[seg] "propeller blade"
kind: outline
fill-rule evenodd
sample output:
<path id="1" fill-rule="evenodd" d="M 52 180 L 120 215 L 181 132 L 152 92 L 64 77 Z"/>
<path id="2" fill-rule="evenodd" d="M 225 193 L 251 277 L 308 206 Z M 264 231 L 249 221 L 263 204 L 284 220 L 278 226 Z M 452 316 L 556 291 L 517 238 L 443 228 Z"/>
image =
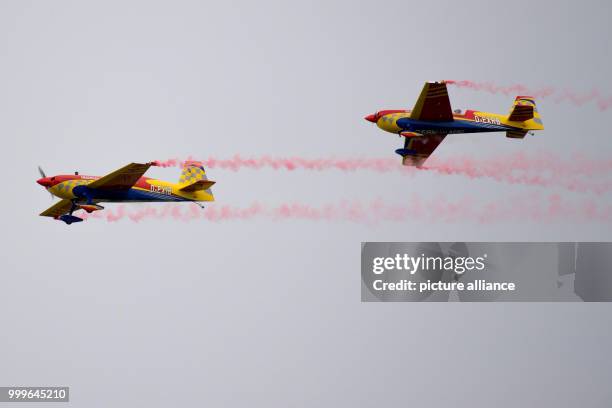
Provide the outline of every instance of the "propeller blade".
<path id="1" fill-rule="evenodd" d="M 40 167 L 42 166 L 38 166 L 38 170 L 41 176 L 41 177 L 45 178 L 46 176 L 46 175 L 42 168 Z"/>

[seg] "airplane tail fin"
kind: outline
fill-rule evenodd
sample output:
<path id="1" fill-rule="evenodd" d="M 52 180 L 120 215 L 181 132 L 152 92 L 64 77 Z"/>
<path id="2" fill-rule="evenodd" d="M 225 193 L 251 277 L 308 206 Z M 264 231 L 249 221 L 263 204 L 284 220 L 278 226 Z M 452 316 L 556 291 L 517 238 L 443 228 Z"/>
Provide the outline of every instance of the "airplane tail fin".
<path id="1" fill-rule="evenodd" d="M 543 130 L 544 128 L 543 123 L 537 109 L 534 98 L 530 96 L 517 96 L 514 102 L 510 113 L 507 120 L 513 122 L 519 122 L 516 126 L 526 130 Z"/>
<path id="2" fill-rule="evenodd" d="M 188 161 L 184 165 L 181 175 L 179 179 L 179 184 L 183 186 L 179 189 L 182 191 L 187 191 L 208 190 L 216 182 L 208 180 L 204 167 L 200 162 Z"/>

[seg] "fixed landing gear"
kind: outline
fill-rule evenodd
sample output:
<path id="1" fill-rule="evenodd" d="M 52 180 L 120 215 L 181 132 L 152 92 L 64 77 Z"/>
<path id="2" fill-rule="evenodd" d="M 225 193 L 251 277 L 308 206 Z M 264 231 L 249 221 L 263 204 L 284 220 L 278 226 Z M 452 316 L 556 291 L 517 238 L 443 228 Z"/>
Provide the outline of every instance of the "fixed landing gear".
<path id="1" fill-rule="evenodd" d="M 76 222 L 80 222 L 84 220 L 83 219 L 70 214 L 65 214 L 61 216 L 60 215 L 59 219 L 69 225 Z"/>
<path id="2" fill-rule="evenodd" d="M 76 200 L 71 200 L 71 207 L 68 213 L 60 216 L 59 219 L 69 225 L 76 222 L 80 222 L 84 220 L 83 219 L 79 217 L 73 215 L 73 213 L 77 208 Z"/>
<path id="3" fill-rule="evenodd" d="M 72 200 L 71 201 L 71 207 L 69 211 L 69 215 L 72 216 L 73 212 L 75 211 L 77 207 L 76 200 L 74 199 Z"/>

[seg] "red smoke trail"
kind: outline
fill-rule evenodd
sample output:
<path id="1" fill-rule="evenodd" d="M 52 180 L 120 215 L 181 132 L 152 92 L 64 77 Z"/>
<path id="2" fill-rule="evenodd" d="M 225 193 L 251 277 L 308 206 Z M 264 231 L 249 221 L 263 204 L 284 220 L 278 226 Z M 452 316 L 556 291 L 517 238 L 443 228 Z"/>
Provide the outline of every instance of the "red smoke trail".
<path id="1" fill-rule="evenodd" d="M 526 155 L 521 153 L 486 159 L 458 158 L 431 158 L 423 168 L 441 174 L 460 175 L 472 178 L 490 178 L 500 182 L 545 187 L 558 187 L 577 192 L 591 192 L 599 194 L 607 193 L 612 191 L 612 181 L 608 177 L 612 171 L 612 160 L 606 159 L 600 160 L 580 158 L 565 160 L 553 155 Z"/>
<path id="2" fill-rule="evenodd" d="M 288 203 L 273 207 L 266 206 L 256 203 L 245 208 L 213 205 L 203 210 L 194 204 L 190 205 L 168 204 L 157 207 L 149 205 L 127 207 L 121 204 L 116 210 L 108 209 L 91 214 L 79 213 L 83 219 L 101 219 L 112 222 L 128 219 L 135 222 L 151 219 L 170 219 L 182 221 L 209 221 L 214 222 L 259 219 L 278 221 L 285 220 L 298 220 L 376 224 L 382 222 L 473 222 L 486 223 L 524 221 L 540 222 L 567 221 L 612 222 L 612 205 L 589 200 L 578 202 L 566 201 L 558 195 L 541 196 L 535 195 L 524 195 L 505 200 L 497 199 L 486 202 L 477 202 L 468 197 L 457 200 L 451 200 L 440 198 L 425 201 L 417 197 L 412 198 L 408 204 L 388 204 L 380 200 L 364 203 L 349 201 L 317 207 L 301 203 Z"/>
<path id="3" fill-rule="evenodd" d="M 418 175 L 425 171 L 448 175 L 459 175 L 471 178 L 490 178 L 500 182 L 545 187 L 559 187 L 578 192 L 592 192 L 601 194 L 612 191 L 612 181 L 603 179 L 612 173 L 612 159 L 600 159 L 581 157 L 569 159 L 543 153 L 530 155 L 519 153 L 479 159 L 465 157 L 443 158 L 431 157 L 423 168 L 402 166 L 397 158 L 347 158 L 343 159 L 329 158 L 309 159 L 297 157 L 275 158 L 265 156 L 257 158 L 243 158 L 237 155 L 229 159 L 210 158 L 203 160 L 196 160 L 209 169 L 219 168 L 234 171 L 245 169 L 262 169 L 266 168 L 291 171 L 298 170 L 321 171 L 327 170 L 350 171 L 401 172 L 407 175 Z M 162 167 L 182 166 L 191 160 L 170 159 L 163 161 L 157 161 L 156 164 Z"/>
<path id="4" fill-rule="evenodd" d="M 301 169 L 319 171 L 333 169 L 346 171 L 365 170 L 371 170 L 380 172 L 384 172 L 402 169 L 407 167 L 399 165 L 397 159 L 387 158 L 378 158 L 362 159 L 358 158 L 340 159 L 329 158 L 309 159 L 297 157 L 275 158 L 267 156 L 263 156 L 258 158 L 244 158 L 236 154 L 233 158 L 227 159 L 210 158 L 202 160 L 195 160 L 188 158 L 187 160 L 171 159 L 153 162 L 160 167 L 183 167 L 184 164 L 190 162 L 200 162 L 204 167 L 213 169 L 216 168 L 227 170 L 237 171 L 241 169 L 257 169 L 268 168 L 278 170 L 289 170 L 289 171 Z"/>
<path id="5" fill-rule="evenodd" d="M 462 88 L 466 88 L 478 91 L 484 91 L 494 94 L 501 93 L 505 95 L 515 96 L 520 95 L 528 95 L 536 98 L 548 98 L 552 99 L 557 103 L 568 101 L 578 107 L 591 102 L 596 103 L 601 111 L 607 110 L 612 104 L 612 96 L 604 96 L 596 88 L 587 93 L 581 93 L 571 90 L 565 89 L 561 90 L 553 87 L 535 88 L 530 88 L 521 84 L 517 84 L 509 86 L 503 86 L 488 82 L 477 82 L 466 80 L 446 80 L 445 83 Z"/>

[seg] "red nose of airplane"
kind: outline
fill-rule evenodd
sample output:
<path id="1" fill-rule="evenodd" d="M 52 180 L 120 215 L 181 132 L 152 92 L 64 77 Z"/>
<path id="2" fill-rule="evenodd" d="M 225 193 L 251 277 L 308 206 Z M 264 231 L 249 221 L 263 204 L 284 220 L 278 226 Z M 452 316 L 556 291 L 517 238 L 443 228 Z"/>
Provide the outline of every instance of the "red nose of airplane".
<path id="1" fill-rule="evenodd" d="M 37 181 L 38 184 L 47 188 L 48 187 L 50 187 L 51 183 L 50 179 L 47 177 L 45 177 L 38 180 Z"/>
<path id="2" fill-rule="evenodd" d="M 377 121 L 377 115 L 375 114 L 371 114 L 367 116 L 364 119 L 373 123 L 376 123 Z"/>

